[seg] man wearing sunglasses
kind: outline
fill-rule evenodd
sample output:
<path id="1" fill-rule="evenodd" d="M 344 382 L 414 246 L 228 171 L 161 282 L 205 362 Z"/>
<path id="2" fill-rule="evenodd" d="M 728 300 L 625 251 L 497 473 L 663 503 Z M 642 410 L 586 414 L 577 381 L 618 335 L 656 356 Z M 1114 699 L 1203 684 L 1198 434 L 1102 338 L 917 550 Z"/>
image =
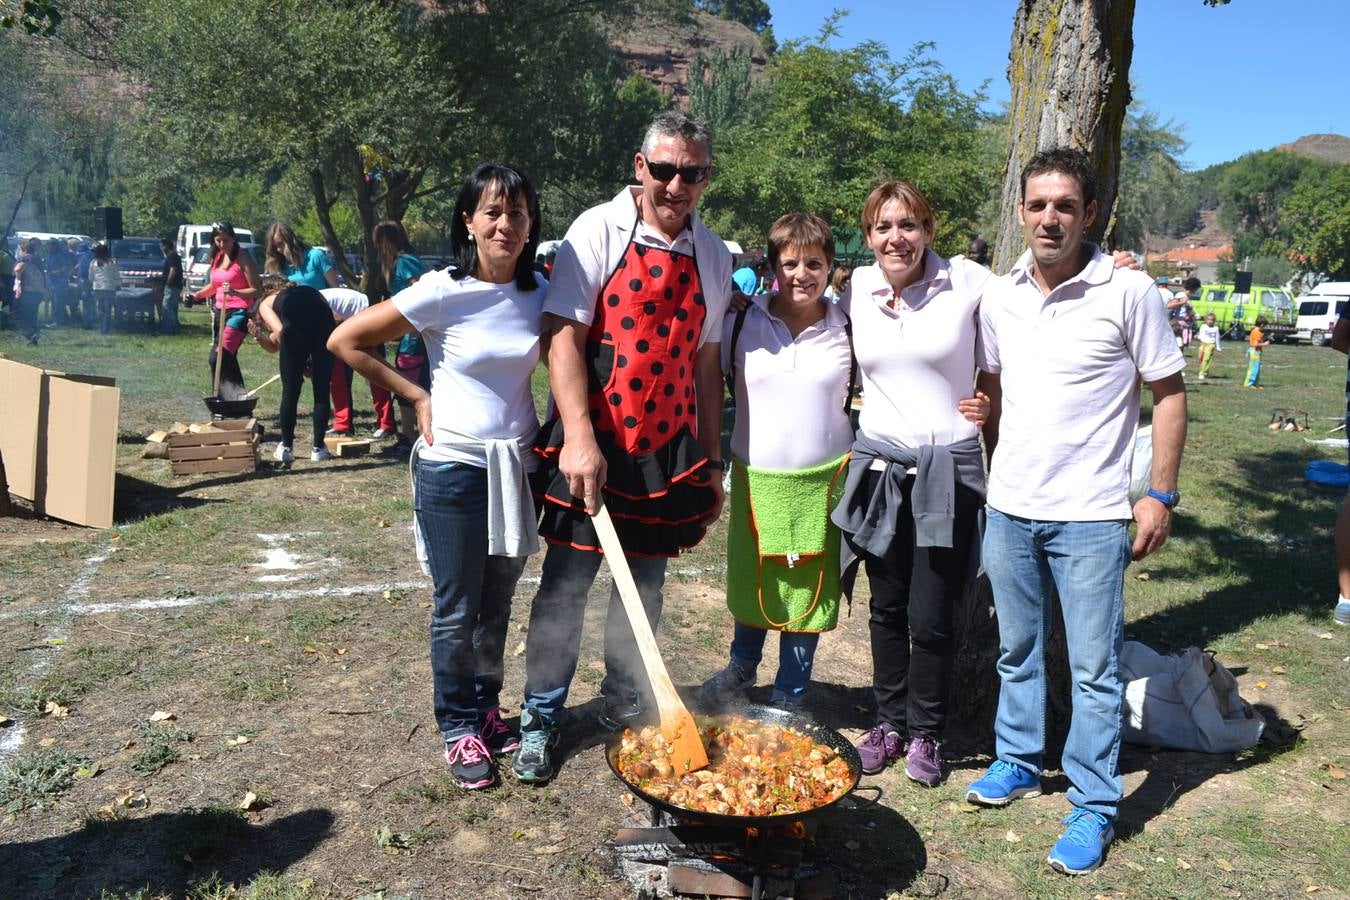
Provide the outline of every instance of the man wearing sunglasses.
<path id="1" fill-rule="evenodd" d="M 726 245 L 702 224 L 695 209 L 712 173 L 711 134 L 701 120 L 674 110 L 655 118 L 633 163 L 638 186 L 627 187 L 611 201 L 586 211 L 573 223 L 559 249 L 544 309 L 551 338 L 548 367 L 556 411 L 540 432 L 538 450 L 544 459 L 534 487 L 542 510 L 541 534 L 549 543 L 540 588 L 534 600 L 527 642 L 527 680 L 514 771 L 523 782 L 544 782 L 553 776 L 552 748 L 577 662 L 587 593 L 601 565 L 600 543 L 589 518 L 602 502 L 610 511 L 651 624 L 657 626 L 667 559 L 698 543 L 722 506 L 720 435 L 723 396 L 719 346 L 722 318 L 729 300 L 732 260 Z M 617 731 L 642 717 L 647 683 L 617 591 L 612 590 L 606 622 L 602 725 Z"/>

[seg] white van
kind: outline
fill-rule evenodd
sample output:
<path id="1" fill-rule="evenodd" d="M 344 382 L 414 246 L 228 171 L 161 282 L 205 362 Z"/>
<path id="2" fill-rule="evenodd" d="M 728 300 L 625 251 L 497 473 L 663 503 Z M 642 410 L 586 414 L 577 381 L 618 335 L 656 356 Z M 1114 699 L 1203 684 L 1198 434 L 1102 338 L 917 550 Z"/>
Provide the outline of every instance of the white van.
<path id="1" fill-rule="evenodd" d="M 1295 339 L 1319 345 L 1329 342 L 1336 321 L 1345 311 L 1350 298 L 1350 282 L 1323 282 L 1299 298 L 1298 315 L 1294 335 Z"/>
<path id="2" fill-rule="evenodd" d="M 176 248 L 185 265 L 192 260 L 194 251 L 199 247 L 211 245 L 211 225 L 197 225 L 189 224 L 180 226 L 177 233 Z M 251 244 L 255 243 L 252 232 L 246 228 L 234 226 L 237 241 L 242 244 Z"/>

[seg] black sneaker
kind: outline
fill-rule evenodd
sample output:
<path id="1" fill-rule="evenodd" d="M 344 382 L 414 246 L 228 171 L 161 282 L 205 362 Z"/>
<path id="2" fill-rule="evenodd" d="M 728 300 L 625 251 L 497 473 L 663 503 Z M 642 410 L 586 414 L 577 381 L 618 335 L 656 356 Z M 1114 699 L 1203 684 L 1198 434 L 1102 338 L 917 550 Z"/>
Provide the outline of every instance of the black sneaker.
<path id="1" fill-rule="evenodd" d="M 541 784 L 551 779 L 555 773 L 550 751 L 558 745 L 560 733 L 557 725 L 529 707 L 524 707 L 521 712 L 520 744 L 513 755 L 512 770 L 520 781 L 533 784 Z"/>
<path id="2" fill-rule="evenodd" d="M 487 787 L 493 784 L 496 779 L 491 755 L 478 734 L 470 734 L 446 743 L 446 760 L 451 769 L 452 776 L 461 788 L 472 790 Z"/>
<path id="3" fill-rule="evenodd" d="M 502 719 L 500 706 L 490 710 L 482 716 L 479 733 L 485 745 L 494 756 L 499 756 L 517 750 L 520 745 L 520 739 L 516 734 Z"/>
<path id="4" fill-rule="evenodd" d="M 643 723 L 644 710 L 638 698 L 634 696 L 622 698 L 604 698 L 602 710 L 598 717 L 598 721 L 602 727 L 611 732 L 619 732 L 627 728 L 639 728 Z"/>

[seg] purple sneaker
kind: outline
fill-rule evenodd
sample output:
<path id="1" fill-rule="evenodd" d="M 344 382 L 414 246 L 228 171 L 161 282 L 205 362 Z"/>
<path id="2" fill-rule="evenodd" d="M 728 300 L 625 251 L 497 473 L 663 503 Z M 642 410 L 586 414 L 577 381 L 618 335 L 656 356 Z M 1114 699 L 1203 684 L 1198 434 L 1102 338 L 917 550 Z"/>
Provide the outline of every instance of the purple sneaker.
<path id="1" fill-rule="evenodd" d="M 491 755 L 478 734 L 468 734 L 446 744 L 445 758 L 450 767 L 453 778 L 460 787 L 468 790 L 484 788 L 493 784 L 496 779 Z"/>
<path id="2" fill-rule="evenodd" d="M 888 722 L 880 722 L 870 730 L 863 740 L 856 745 L 862 764 L 864 774 L 873 775 L 879 774 L 892 762 L 899 759 L 904 753 L 905 742 L 897 730 Z"/>
<path id="3" fill-rule="evenodd" d="M 937 787 L 943 779 L 943 772 L 940 751 L 940 745 L 930 734 L 918 733 L 910 737 L 907 750 L 905 772 L 907 777 L 911 780 L 929 787 Z"/>
<path id="4" fill-rule="evenodd" d="M 494 707 L 484 715 L 479 734 L 484 744 L 493 756 L 500 756 L 518 749 L 520 745 L 519 737 L 502 719 L 500 707 Z"/>

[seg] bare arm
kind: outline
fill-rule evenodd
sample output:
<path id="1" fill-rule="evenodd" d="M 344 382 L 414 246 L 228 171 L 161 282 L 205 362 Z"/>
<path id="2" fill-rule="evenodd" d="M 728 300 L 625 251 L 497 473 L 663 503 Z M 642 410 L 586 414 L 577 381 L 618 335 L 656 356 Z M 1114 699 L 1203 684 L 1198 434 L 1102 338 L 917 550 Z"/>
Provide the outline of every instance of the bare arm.
<path id="1" fill-rule="evenodd" d="M 697 352 L 694 372 L 696 397 L 698 406 L 698 432 L 700 446 L 709 459 L 721 459 L 721 431 L 725 398 L 725 383 L 722 376 L 720 343 L 705 343 Z M 721 471 L 709 471 L 709 484 L 716 496 L 715 504 L 708 517 L 708 521 L 715 521 L 720 514 L 724 498 Z"/>
<path id="2" fill-rule="evenodd" d="M 262 320 L 266 330 L 260 329 L 255 320 L 250 320 L 248 324 L 249 331 L 255 338 L 259 345 L 269 352 L 274 353 L 279 351 L 279 337 L 285 327 L 274 309 L 275 294 L 264 299 L 257 310 L 257 317 Z"/>
<path id="3" fill-rule="evenodd" d="M 1176 491 L 1179 469 L 1187 428 L 1187 405 L 1184 381 L 1181 372 L 1148 384 L 1153 396 L 1152 441 L 1153 454 L 1151 488 L 1163 492 Z M 1132 554 L 1135 560 L 1140 560 L 1161 548 L 1169 535 L 1172 523 L 1172 511 L 1158 500 L 1145 496 L 1134 505 L 1133 513 L 1137 528 Z"/>
<path id="4" fill-rule="evenodd" d="M 250 298 L 256 296 L 259 286 L 259 273 L 252 254 L 241 250 L 238 256 L 239 263 L 248 283 L 249 287 L 244 289 L 231 291 L 236 295 Z"/>
<path id="5" fill-rule="evenodd" d="M 329 288 L 336 288 L 340 286 L 338 275 L 335 269 L 330 268 L 324 271 L 325 280 Z"/>
<path id="6" fill-rule="evenodd" d="M 412 330 L 410 324 L 393 303 L 378 303 L 344 321 L 334 330 L 327 343 L 327 348 L 352 369 L 366 377 L 369 381 L 403 397 L 412 403 L 416 412 L 419 431 L 427 444 L 432 444 L 430 394 L 419 385 L 407 379 L 385 361 L 369 353 L 368 349 L 395 339 Z"/>
<path id="7" fill-rule="evenodd" d="M 1001 375 L 979 371 L 976 380 L 976 390 L 988 396 L 989 408 L 987 416 L 982 427 L 986 456 L 986 464 L 990 463 L 998 440 L 998 432 L 1001 415 Z"/>
<path id="8" fill-rule="evenodd" d="M 597 443 L 589 415 L 585 347 L 589 326 L 579 322 L 551 315 L 546 318 L 546 331 L 550 334 L 547 354 L 550 386 L 564 432 L 564 440 L 559 459 L 559 469 L 567 480 L 573 496 L 583 499 L 588 513 L 593 515 L 598 509 L 599 492 L 606 479 L 606 463 Z"/>

